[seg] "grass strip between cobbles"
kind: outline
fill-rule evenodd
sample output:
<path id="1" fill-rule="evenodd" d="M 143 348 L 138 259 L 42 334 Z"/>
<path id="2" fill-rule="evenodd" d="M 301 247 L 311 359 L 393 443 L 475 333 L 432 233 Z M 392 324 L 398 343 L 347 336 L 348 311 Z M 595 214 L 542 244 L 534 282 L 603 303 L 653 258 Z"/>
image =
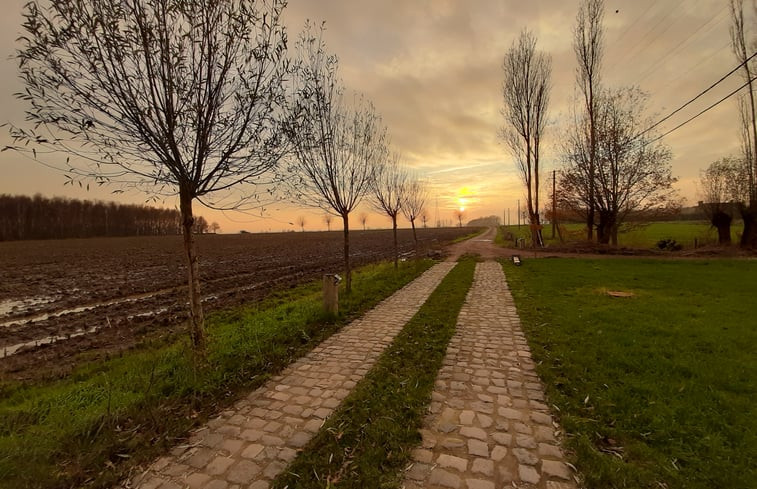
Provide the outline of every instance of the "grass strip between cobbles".
<path id="1" fill-rule="evenodd" d="M 144 344 L 107 360 L 94 361 L 77 369 L 65 379 L 41 381 L 30 384 L 7 382 L 0 384 L 0 488 L 22 488 L 109 487 L 136 465 L 150 461 L 179 441 L 193 428 L 243 394 L 259 386 L 270 376 L 309 351 L 351 319 L 365 312 L 421 274 L 433 264 L 429 259 L 403 263 L 397 271 L 388 263 L 364 267 L 354 272 L 353 293 L 340 297 L 340 317 L 328 317 L 322 311 L 320 281 L 274 294 L 262 302 L 211 314 L 207 321 L 209 340 L 207 364 L 201 368 L 194 368 L 185 334 Z"/>
<path id="2" fill-rule="evenodd" d="M 458 315 L 473 280 L 475 261 L 471 258 L 464 258 L 449 273 L 416 314 L 407 324 L 371 369 L 288 468 L 274 481 L 273 488 L 322 488 L 327 487 L 358 488 L 399 487 L 402 480 L 402 472 L 410 460 L 410 452 L 420 441 L 418 430 L 422 425 L 437 373 L 441 366 L 449 341 L 454 333 Z"/>

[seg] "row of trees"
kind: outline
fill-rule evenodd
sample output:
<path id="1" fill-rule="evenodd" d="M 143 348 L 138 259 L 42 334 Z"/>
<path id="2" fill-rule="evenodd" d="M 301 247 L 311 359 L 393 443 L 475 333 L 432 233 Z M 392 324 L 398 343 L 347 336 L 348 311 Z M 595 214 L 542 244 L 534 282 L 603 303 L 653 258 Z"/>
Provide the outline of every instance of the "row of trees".
<path id="1" fill-rule="evenodd" d="M 372 185 L 372 202 L 375 209 L 386 214 L 392 220 L 394 259 L 394 265 L 397 269 L 399 256 L 397 234 L 397 218 L 400 213 L 410 222 L 416 250 L 418 243 L 416 228 L 416 220 L 422 218 L 423 210 L 427 196 L 425 186 L 418 178 L 414 178 L 401 166 L 399 154 L 394 154 L 385 165 L 381 167 Z"/>
<path id="2" fill-rule="evenodd" d="M 351 288 L 350 243 L 350 215 L 366 196 L 372 193 L 376 205 L 386 211 L 379 198 L 393 181 L 392 173 L 406 175 L 390 154 L 386 129 L 370 100 L 347 91 L 339 78 L 337 57 L 327 52 L 322 31 L 307 25 L 296 43 L 294 56 L 289 54 L 287 34 L 282 22 L 285 0 L 127 0 L 115 3 L 90 0 L 57 0 L 46 5 L 32 1 L 25 6 L 22 45 L 17 57 L 25 89 L 16 96 L 28 103 L 27 127 L 11 127 L 16 150 L 40 154 L 39 149 L 72 154 L 63 167 L 72 180 L 86 179 L 141 188 L 149 193 L 178 195 L 188 276 L 192 344 L 198 353 L 205 352 L 205 333 L 193 229 L 196 221 L 192 205 L 197 201 L 214 208 L 260 208 L 283 195 L 297 202 L 322 209 L 343 220 L 346 288 Z M 391 210 L 397 202 L 413 223 L 423 205 L 422 184 L 403 175 L 401 188 L 392 188 Z"/>
<path id="3" fill-rule="evenodd" d="M 373 105 L 360 95 L 349 96 L 339 76 L 337 57 L 327 51 L 323 38 L 323 27 L 318 31 L 308 24 L 300 37 L 297 47 L 298 54 L 292 76 L 293 95 L 283 127 L 291 152 L 288 158 L 290 177 L 286 182 L 297 202 L 321 209 L 342 220 L 344 239 L 344 267 L 347 293 L 351 290 L 350 240 L 350 216 L 366 196 L 370 196 L 372 205 L 393 220 L 395 268 L 398 260 L 398 253 L 396 232 L 398 214 L 402 211 L 411 223 L 415 238 L 415 221 L 423 208 L 425 196 L 422 183 L 401 166 L 399 154 L 390 152 L 387 131 Z"/>
<path id="4" fill-rule="evenodd" d="M 570 123 L 564 128 L 559 142 L 561 166 L 558 172 L 554 200 L 561 213 L 577 217 L 586 222 L 586 240 L 617 244 L 619 226 L 628 218 L 665 213 L 681 204 L 673 185 L 676 181 L 671 172 L 672 153 L 655 130 L 656 126 L 646 114 L 649 96 L 636 87 L 609 87 L 602 83 L 602 68 L 604 56 L 604 0 L 581 0 L 574 30 L 573 47 L 576 58 L 576 83 L 579 96 L 575 102 Z M 526 188 L 527 209 L 534 246 L 542 243 L 539 210 L 540 145 L 543 139 L 548 109 L 551 70 L 549 56 L 536 50 L 536 38 L 525 30 L 507 52 L 504 59 L 503 113 L 506 124 L 501 134 L 515 159 Z M 744 30 L 742 0 L 731 0 L 733 45 L 739 61 L 744 63 L 744 79 L 751 80 Z M 757 138 L 753 98 L 750 91 L 742 103 L 744 161 L 754 162 L 754 142 Z M 743 203 L 740 208 L 745 221 L 744 245 L 757 245 L 749 236 L 749 222 L 754 222 L 754 163 L 744 164 L 748 170 L 742 173 L 751 190 L 738 196 Z"/>
<path id="5" fill-rule="evenodd" d="M 423 206 L 427 196 L 425 185 L 422 182 L 418 181 L 411 184 L 412 190 L 418 194 L 418 198 L 421 202 L 420 206 L 422 209 L 419 217 L 415 217 L 412 222 L 408 216 L 416 214 L 410 213 L 404 214 L 413 227 L 414 229 L 414 221 L 420 219 L 424 228 L 427 228 L 428 214 Z M 361 212 L 358 217 L 358 219 L 364 231 L 367 230 L 367 225 L 369 216 L 367 212 Z M 301 231 L 304 232 L 307 219 L 302 214 L 296 218 L 296 225 L 300 227 Z M 326 213 L 323 216 L 323 223 L 327 226 L 327 230 L 330 231 L 333 218 L 332 214 Z M 416 233 L 414 233 L 415 241 L 417 248 L 417 238 Z M 383 213 L 383 210 L 379 211 Z"/>
<path id="6" fill-rule="evenodd" d="M 54 198 L 45 198 L 38 194 L 33 197 L 2 194 L 0 198 L 0 241 L 40 239 L 57 239 L 126 236 L 146 236 L 173 235 L 181 233 L 181 217 L 179 211 L 172 209 L 163 209 L 142 205 L 126 205 L 110 202 L 67 199 L 58 197 Z M 216 232 L 220 227 L 216 222 L 210 224 L 201 215 L 194 222 L 194 233 Z"/>

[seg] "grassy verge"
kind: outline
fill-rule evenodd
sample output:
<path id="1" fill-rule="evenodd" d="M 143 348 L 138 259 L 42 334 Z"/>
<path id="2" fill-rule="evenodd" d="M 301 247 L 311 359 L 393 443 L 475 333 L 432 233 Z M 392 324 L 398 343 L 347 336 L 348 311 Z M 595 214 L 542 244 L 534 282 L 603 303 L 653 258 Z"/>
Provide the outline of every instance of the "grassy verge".
<path id="1" fill-rule="evenodd" d="M 589 488 L 632 488 L 707 489 L 715 487 L 753 487 L 757 478 L 757 407 L 757 330 L 754 319 L 754 292 L 757 288 L 757 261 L 526 260 L 521 268 L 503 263 L 540 373 L 548 387 L 550 402 L 557 406 L 564 430 L 568 433 L 567 444 Z M 629 291 L 633 297 L 611 298 L 607 291 Z"/>
<path id="2" fill-rule="evenodd" d="M 717 244 L 717 231 L 706 221 L 671 221 L 669 222 L 655 222 L 630 226 L 619 233 L 618 246 L 645 249 L 655 248 L 659 241 L 665 239 L 672 239 L 687 249 L 694 249 L 695 243 L 700 246 Z M 515 238 L 525 238 L 527 246 L 531 239 L 528 225 L 521 225 L 499 226 L 496 243 L 502 246 L 515 247 Z M 586 236 L 585 224 L 575 223 L 567 223 L 560 225 L 563 232 L 563 237 L 566 243 L 584 241 Z M 551 238 L 551 227 L 548 223 L 543 230 L 543 237 L 546 245 L 561 245 L 559 237 Z M 733 243 L 738 243 L 740 235 L 743 229 L 741 222 L 737 222 L 732 227 L 731 232 Z M 513 239 L 505 240 L 505 234 L 509 234 Z"/>
<path id="3" fill-rule="evenodd" d="M 409 452 L 420 440 L 417 430 L 421 425 L 437 373 L 441 365 L 448 343 L 454 332 L 457 317 L 473 278 L 475 263 L 473 259 L 463 259 L 447 276 L 372 368 L 291 465 L 275 482 L 273 487 L 321 488 L 326 487 L 362 488 L 399 487 L 402 470 L 409 461 Z"/>
<path id="4" fill-rule="evenodd" d="M 428 261 L 404 263 L 396 272 L 389 263 L 364 267 L 354 274 L 353 293 L 340 299 L 340 317 L 326 317 L 321 310 L 320 282 L 276 294 L 262 303 L 214 314 L 208 318 L 209 348 L 207 365 L 200 369 L 193 368 L 186 340 L 144 346 L 119 357 L 81 367 L 66 379 L 29 385 L 6 383 L 0 386 L 0 488 L 107 487 L 123 476 L 130 467 L 149 460 L 172 445 L 190 429 L 246 391 L 259 385 L 269 376 L 309 350 L 351 318 L 362 313 L 420 274 L 432 264 Z"/>
<path id="5" fill-rule="evenodd" d="M 682 221 L 678 222 L 662 222 L 652 223 L 647 226 L 631 229 L 619 236 L 619 240 L 625 246 L 641 248 L 653 248 L 661 239 L 673 239 L 687 249 L 693 249 L 695 240 L 699 246 L 717 244 L 718 238 L 717 231 L 709 222 L 697 221 Z M 743 224 L 735 221 L 731 229 L 732 242 L 738 244 L 743 228 Z"/>

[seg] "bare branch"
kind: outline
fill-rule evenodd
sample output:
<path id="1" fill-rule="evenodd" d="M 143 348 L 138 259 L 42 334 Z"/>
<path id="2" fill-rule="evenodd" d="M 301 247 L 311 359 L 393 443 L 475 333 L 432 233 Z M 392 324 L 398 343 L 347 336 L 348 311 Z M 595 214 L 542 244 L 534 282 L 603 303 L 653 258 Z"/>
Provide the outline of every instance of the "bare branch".
<path id="1" fill-rule="evenodd" d="M 386 157 L 386 130 L 371 103 L 358 95 L 348 101 L 338 74 L 338 62 L 335 56 L 328 54 L 322 39 L 322 30 L 315 36 L 309 24 L 298 41 L 299 60 L 295 73 L 290 115 L 283 129 L 291 146 L 293 154 L 292 168 L 300 176 L 293 191 L 301 202 L 341 217 L 344 223 L 346 288 L 349 292 L 351 285 L 351 274 L 349 258 L 349 214 L 358 206 L 376 178 L 377 170 Z"/>
<path id="2" fill-rule="evenodd" d="M 220 204 L 226 196 L 236 195 L 235 201 L 246 201 L 248 196 L 232 192 L 240 184 L 256 185 L 275 169 L 285 149 L 278 127 L 284 96 L 283 82 L 288 72 L 285 29 L 280 23 L 284 0 L 232 0 L 222 1 L 190 0 L 56 0 L 44 8 L 32 1 L 25 6 L 22 45 L 16 56 L 25 90 L 15 95 L 29 104 L 26 117 L 29 127 L 11 127 L 11 134 L 20 152 L 27 146 L 35 159 L 45 151 L 64 151 L 75 156 L 73 161 L 67 157 L 65 167 L 70 176 L 142 188 L 153 194 L 165 191 L 179 195 L 186 257 L 188 262 L 191 335 L 197 351 L 204 351 L 203 313 L 200 301 L 197 256 L 192 232 L 195 222 L 191 204 L 204 196 L 209 204 Z M 261 199 L 255 191 L 249 198 Z"/>
<path id="3" fill-rule="evenodd" d="M 563 144 L 563 154 L 564 167 L 560 174 L 560 188 L 559 199 L 561 204 L 575 211 L 581 208 L 595 208 L 599 216 L 597 236 L 599 241 L 605 243 L 617 243 L 617 235 L 619 227 L 631 212 L 643 213 L 677 201 L 672 186 L 676 179 L 672 177 L 670 164 L 671 156 L 670 151 L 662 142 L 655 142 L 656 135 L 648 133 L 639 136 L 639 130 L 649 126 L 649 120 L 643 116 L 648 96 L 635 87 L 615 90 L 605 90 L 596 95 L 596 158 L 593 174 L 590 170 L 589 149 L 585 135 L 586 116 L 574 117 L 574 127 L 570 128 Z M 594 188 L 593 196 L 589 189 Z"/>

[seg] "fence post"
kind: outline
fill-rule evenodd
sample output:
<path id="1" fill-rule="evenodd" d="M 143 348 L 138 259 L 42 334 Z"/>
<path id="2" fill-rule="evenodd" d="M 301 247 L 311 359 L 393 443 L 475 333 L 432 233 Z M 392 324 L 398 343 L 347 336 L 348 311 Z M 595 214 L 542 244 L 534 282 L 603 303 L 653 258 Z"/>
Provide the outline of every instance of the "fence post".
<path id="1" fill-rule="evenodd" d="M 341 281 L 341 276 L 334 274 L 325 274 L 323 277 L 323 301 L 324 309 L 327 313 L 336 315 L 338 312 L 338 294 L 339 284 Z"/>

